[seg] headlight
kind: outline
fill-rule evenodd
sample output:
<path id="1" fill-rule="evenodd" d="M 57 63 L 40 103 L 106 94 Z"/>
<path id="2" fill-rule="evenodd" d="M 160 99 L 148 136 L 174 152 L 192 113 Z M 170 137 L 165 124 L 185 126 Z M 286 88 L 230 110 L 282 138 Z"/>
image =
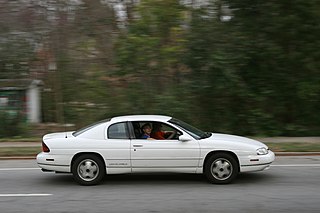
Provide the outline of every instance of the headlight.
<path id="1" fill-rule="evenodd" d="M 268 149 L 264 147 L 260 148 L 256 150 L 257 155 L 264 155 L 268 154 Z"/>

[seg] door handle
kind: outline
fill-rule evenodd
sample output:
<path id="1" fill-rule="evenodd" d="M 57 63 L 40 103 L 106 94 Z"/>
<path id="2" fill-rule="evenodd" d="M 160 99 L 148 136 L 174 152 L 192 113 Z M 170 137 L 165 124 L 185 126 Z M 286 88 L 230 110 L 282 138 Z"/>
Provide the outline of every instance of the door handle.
<path id="1" fill-rule="evenodd" d="M 143 145 L 141 144 L 134 144 L 133 147 L 143 147 Z"/>

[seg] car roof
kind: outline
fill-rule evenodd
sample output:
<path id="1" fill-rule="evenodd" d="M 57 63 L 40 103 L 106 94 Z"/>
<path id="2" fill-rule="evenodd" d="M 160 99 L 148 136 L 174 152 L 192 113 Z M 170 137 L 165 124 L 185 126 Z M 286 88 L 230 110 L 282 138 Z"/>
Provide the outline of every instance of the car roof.
<path id="1" fill-rule="evenodd" d="M 111 120 L 111 122 L 130 121 L 160 121 L 165 122 L 171 119 L 173 117 L 161 115 L 127 115 L 125 116 L 121 116 L 113 117 Z"/>

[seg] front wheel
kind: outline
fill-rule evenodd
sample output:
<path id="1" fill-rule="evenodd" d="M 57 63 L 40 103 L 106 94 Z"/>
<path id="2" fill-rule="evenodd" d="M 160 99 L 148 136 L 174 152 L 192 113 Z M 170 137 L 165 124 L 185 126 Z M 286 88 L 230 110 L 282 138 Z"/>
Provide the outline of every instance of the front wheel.
<path id="1" fill-rule="evenodd" d="M 104 177 L 105 175 L 105 169 L 103 161 L 98 157 L 94 155 L 86 154 L 84 154 L 75 159 L 75 160 L 72 166 L 72 171 L 75 181 L 82 185 L 95 185 L 100 183 Z"/>
<path id="2" fill-rule="evenodd" d="M 239 172 L 238 167 L 238 163 L 236 159 L 231 155 L 227 153 L 216 153 L 218 154 L 213 154 L 207 161 L 205 165 L 205 174 L 208 180 L 212 183 L 222 184 L 226 184 L 229 183 L 235 179 Z"/>

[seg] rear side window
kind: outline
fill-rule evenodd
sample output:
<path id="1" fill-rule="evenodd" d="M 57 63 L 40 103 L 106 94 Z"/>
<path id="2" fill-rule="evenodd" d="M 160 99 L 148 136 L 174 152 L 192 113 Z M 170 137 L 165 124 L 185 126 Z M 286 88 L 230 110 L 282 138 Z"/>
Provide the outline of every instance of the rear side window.
<path id="1" fill-rule="evenodd" d="M 127 127 L 127 123 L 126 122 L 122 122 L 120 123 L 112 124 L 108 129 L 108 138 L 111 139 L 129 139 L 129 136 Z"/>
<path id="2" fill-rule="evenodd" d="M 101 124 L 107 122 L 111 120 L 109 119 L 104 119 L 106 120 L 99 121 L 88 126 L 84 127 L 79 130 L 76 131 L 71 134 L 75 137 L 76 137 L 81 134 Z"/>

